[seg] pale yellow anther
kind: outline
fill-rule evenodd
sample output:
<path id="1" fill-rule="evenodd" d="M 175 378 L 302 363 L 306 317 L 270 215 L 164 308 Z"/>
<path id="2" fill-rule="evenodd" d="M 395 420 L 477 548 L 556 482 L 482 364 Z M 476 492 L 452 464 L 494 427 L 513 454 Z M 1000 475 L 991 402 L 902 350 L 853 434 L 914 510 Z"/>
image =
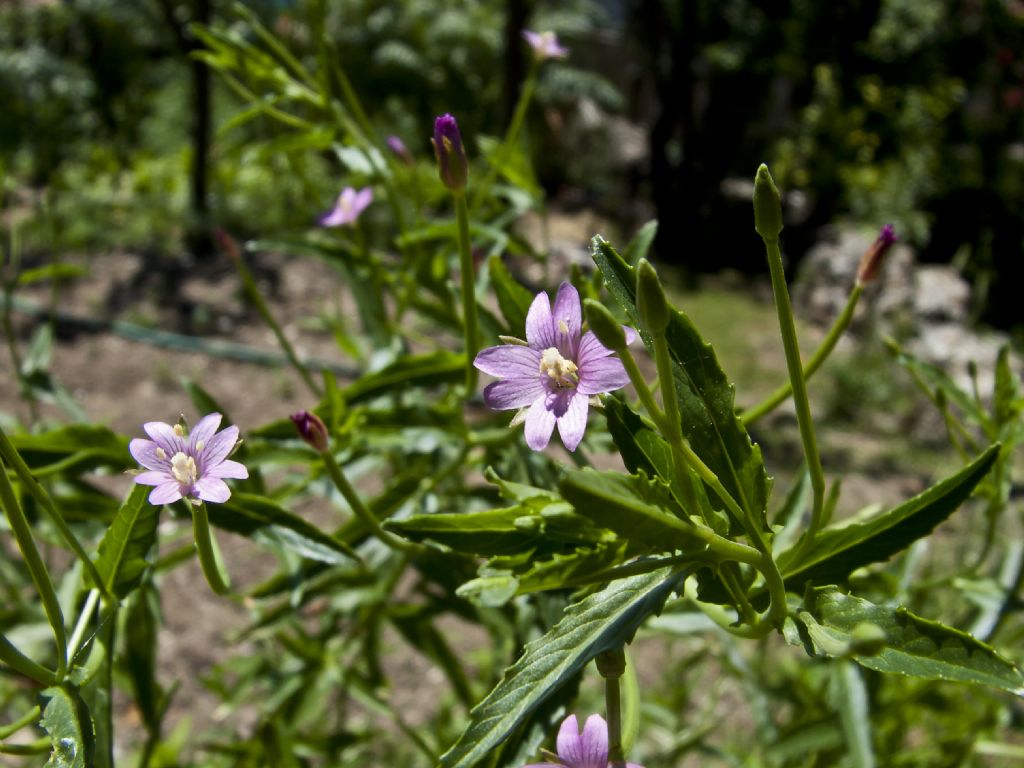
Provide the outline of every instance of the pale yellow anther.
<path id="1" fill-rule="evenodd" d="M 195 484 L 197 477 L 197 468 L 194 459 L 182 452 L 177 452 L 171 460 L 171 472 L 175 479 L 181 484 L 190 486 Z"/>
<path id="2" fill-rule="evenodd" d="M 200 453 L 203 449 L 205 445 L 205 441 L 201 440 L 199 440 L 196 444 L 196 451 Z"/>
<path id="3" fill-rule="evenodd" d="M 560 319 L 558 325 L 559 329 L 562 334 L 569 335 L 569 328 L 566 321 L 564 319 Z"/>
<path id="4" fill-rule="evenodd" d="M 157 447 L 155 453 L 158 459 L 166 459 L 166 453 L 163 448 Z"/>
<path id="5" fill-rule="evenodd" d="M 556 347 L 550 347 L 542 353 L 539 369 L 540 373 L 549 376 L 558 388 L 573 388 L 578 383 L 577 366 L 574 362 L 563 357 Z"/>
<path id="6" fill-rule="evenodd" d="M 175 424 L 173 428 L 174 434 L 178 437 L 184 437 L 185 433 L 183 426 L 180 424 Z"/>

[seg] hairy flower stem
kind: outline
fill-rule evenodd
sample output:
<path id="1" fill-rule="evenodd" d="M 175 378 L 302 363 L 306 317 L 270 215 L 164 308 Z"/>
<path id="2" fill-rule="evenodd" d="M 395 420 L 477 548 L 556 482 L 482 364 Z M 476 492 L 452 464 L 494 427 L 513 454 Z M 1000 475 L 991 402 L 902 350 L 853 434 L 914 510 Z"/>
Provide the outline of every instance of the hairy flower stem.
<path id="1" fill-rule="evenodd" d="M 472 362 L 479 348 L 478 334 L 478 321 L 475 288 L 476 281 L 470 242 L 469 213 L 464 191 L 458 191 L 453 193 L 457 217 L 463 315 L 466 363 L 466 396 L 470 397 L 475 390 L 477 381 L 477 371 Z"/>
<path id="2" fill-rule="evenodd" d="M 7 475 L 7 469 L 4 461 L 0 458 L 0 505 L 5 511 L 10 527 L 40 598 L 48 621 L 53 633 L 56 646 L 57 668 L 55 674 L 56 680 L 63 680 L 67 671 L 67 637 L 60 603 L 48 571 L 35 544 L 31 527 L 18 501 L 12 485 Z"/>
<path id="3" fill-rule="evenodd" d="M 224 595 L 230 593 L 230 580 L 225 569 L 221 555 L 209 523 L 208 514 L 204 503 L 200 502 L 192 507 L 193 519 L 193 527 L 196 549 L 201 568 L 209 586 L 217 595 Z"/>
<path id="4" fill-rule="evenodd" d="M 802 369 L 802 378 L 806 383 L 830 355 L 852 320 L 856 307 L 864 289 L 864 285 L 858 282 L 854 286 L 841 313 L 837 316 L 826 337 L 812 355 Z M 744 425 L 750 425 L 775 409 L 793 393 L 792 382 L 786 382 L 761 402 L 739 415 Z"/>
<path id="5" fill-rule="evenodd" d="M 766 248 L 778 317 L 797 417 L 812 488 L 812 515 L 810 525 L 803 538 L 804 546 L 810 543 L 822 525 L 825 488 L 824 473 L 818 449 L 799 349 L 793 313 L 786 283 L 778 239 L 762 235 Z"/>
<path id="6" fill-rule="evenodd" d="M 348 503 L 355 517 L 366 526 L 374 536 L 391 548 L 399 551 L 412 552 L 419 550 L 419 546 L 406 541 L 383 529 L 376 517 L 365 505 L 356 491 L 347 478 L 334 456 L 328 449 L 320 453 L 325 467 L 333 483 Z"/>
<path id="7" fill-rule="evenodd" d="M 312 394 L 318 399 L 322 397 L 322 393 L 309 371 L 298 357 L 293 347 L 274 317 L 262 295 L 254 277 L 245 262 L 238 247 L 225 249 L 235 265 L 247 296 L 253 304 L 274 335 L 291 365 L 296 371 Z"/>
<path id="8" fill-rule="evenodd" d="M 606 714 L 608 733 L 608 765 L 612 768 L 625 768 L 626 762 L 623 749 L 620 686 L 619 681 L 625 669 L 625 656 L 622 648 L 615 651 L 603 652 L 595 659 L 599 672 L 605 680 Z"/>

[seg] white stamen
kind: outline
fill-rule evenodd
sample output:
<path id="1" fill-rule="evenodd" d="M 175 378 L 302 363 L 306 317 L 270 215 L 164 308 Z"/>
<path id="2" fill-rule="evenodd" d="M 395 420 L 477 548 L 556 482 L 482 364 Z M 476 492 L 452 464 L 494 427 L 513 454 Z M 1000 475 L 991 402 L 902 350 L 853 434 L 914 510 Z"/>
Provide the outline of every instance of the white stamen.
<path id="1" fill-rule="evenodd" d="M 184 437 L 185 433 L 183 426 L 180 424 L 175 424 L 173 428 L 174 434 L 178 437 Z"/>
<path id="2" fill-rule="evenodd" d="M 566 321 L 564 319 L 560 319 L 558 325 L 559 329 L 562 334 L 569 335 L 569 328 Z"/>
<path id="3" fill-rule="evenodd" d="M 577 365 L 573 362 L 563 357 L 557 348 L 549 347 L 542 354 L 539 368 L 539 372 L 550 377 L 558 388 L 574 388 L 578 382 Z"/>
<path id="4" fill-rule="evenodd" d="M 177 452 L 171 460 L 171 470 L 172 474 L 177 481 L 183 485 L 190 486 L 194 485 L 197 479 L 197 468 L 194 459 L 182 452 Z"/>
<path id="5" fill-rule="evenodd" d="M 155 453 L 158 459 L 162 460 L 166 459 L 166 452 L 160 447 L 156 447 Z"/>
<path id="6" fill-rule="evenodd" d="M 200 453 L 203 449 L 205 445 L 205 441 L 201 440 L 196 443 L 196 451 Z"/>

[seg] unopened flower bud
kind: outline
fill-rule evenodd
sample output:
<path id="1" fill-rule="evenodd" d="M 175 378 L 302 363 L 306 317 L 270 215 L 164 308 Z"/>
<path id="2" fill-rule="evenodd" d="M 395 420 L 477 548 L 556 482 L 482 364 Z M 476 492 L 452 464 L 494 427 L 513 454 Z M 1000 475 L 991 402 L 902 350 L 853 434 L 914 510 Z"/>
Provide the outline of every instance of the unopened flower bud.
<path id="1" fill-rule="evenodd" d="M 396 157 L 408 166 L 414 166 L 414 159 L 410 151 L 401 139 L 398 136 L 392 135 L 386 138 L 386 143 L 388 147 Z"/>
<path id="2" fill-rule="evenodd" d="M 585 315 L 591 330 L 602 344 L 607 348 L 615 352 L 623 352 L 627 346 L 626 334 L 622 326 L 605 306 L 598 302 L 591 299 L 585 299 L 583 303 Z"/>
<path id="3" fill-rule="evenodd" d="M 781 201 L 778 190 L 765 164 L 761 164 L 756 173 L 753 199 L 755 219 L 755 229 L 762 238 L 767 241 L 776 241 L 783 227 Z"/>
<path id="4" fill-rule="evenodd" d="M 860 622 L 851 631 L 849 643 L 850 652 L 857 655 L 866 656 L 873 656 L 879 654 L 886 646 L 888 640 L 885 632 L 879 625 L 869 622 Z"/>
<path id="5" fill-rule="evenodd" d="M 447 188 L 453 191 L 462 191 L 466 186 L 468 175 L 468 162 L 462 142 L 461 135 L 455 118 L 449 114 L 445 114 L 436 118 L 432 140 L 437 161 L 440 178 Z"/>
<path id="6" fill-rule="evenodd" d="M 322 453 L 328 449 L 329 441 L 329 435 L 326 425 L 315 413 L 308 411 L 302 411 L 290 416 L 301 438 L 318 452 Z"/>
<path id="7" fill-rule="evenodd" d="M 652 333 L 661 333 L 667 327 L 670 317 L 669 306 L 659 278 L 653 266 L 645 259 L 640 259 L 636 269 L 636 298 L 637 310 L 642 324 Z"/>
<path id="8" fill-rule="evenodd" d="M 623 649 L 618 649 L 614 651 L 608 651 L 600 653 L 595 657 L 595 662 L 600 675 L 606 679 L 616 679 L 622 677 L 625 671 L 626 663 L 625 655 Z"/>
<path id="9" fill-rule="evenodd" d="M 234 261 L 240 260 L 240 249 L 236 240 L 224 230 L 220 229 L 216 229 L 214 233 L 217 243 L 223 253 L 229 258 Z"/>
<path id="10" fill-rule="evenodd" d="M 885 254 L 898 239 L 891 224 L 886 224 L 881 230 L 876 240 L 864 254 L 858 268 L 857 277 L 857 284 L 864 285 L 870 283 L 876 278 L 882 264 Z"/>

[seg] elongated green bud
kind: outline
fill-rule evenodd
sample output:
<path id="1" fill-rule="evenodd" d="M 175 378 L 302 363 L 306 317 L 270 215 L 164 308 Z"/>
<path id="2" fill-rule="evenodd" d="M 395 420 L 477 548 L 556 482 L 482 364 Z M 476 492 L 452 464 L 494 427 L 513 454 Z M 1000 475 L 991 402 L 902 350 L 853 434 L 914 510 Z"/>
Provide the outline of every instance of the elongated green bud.
<path id="1" fill-rule="evenodd" d="M 765 164 L 760 164 L 755 179 L 753 200 L 755 219 L 755 229 L 762 238 L 768 241 L 778 241 L 779 234 L 783 228 L 781 202 L 778 190 Z"/>
<path id="2" fill-rule="evenodd" d="M 670 314 L 668 302 L 656 271 L 647 259 L 641 259 L 637 265 L 636 272 L 637 283 L 636 287 L 637 307 L 641 322 L 651 333 L 661 333 L 668 325 Z"/>
<path id="3" fill-rule="evenodd" d="M 586 317 L 591 329 L 603 345 L 612 351 L 621 352 L 626 349 L 627 345 L 625 333 L 622 326 L 614 317 L 609 310 L 600 303 L 591 299 L 585 299 L 583 304 Z"/>

